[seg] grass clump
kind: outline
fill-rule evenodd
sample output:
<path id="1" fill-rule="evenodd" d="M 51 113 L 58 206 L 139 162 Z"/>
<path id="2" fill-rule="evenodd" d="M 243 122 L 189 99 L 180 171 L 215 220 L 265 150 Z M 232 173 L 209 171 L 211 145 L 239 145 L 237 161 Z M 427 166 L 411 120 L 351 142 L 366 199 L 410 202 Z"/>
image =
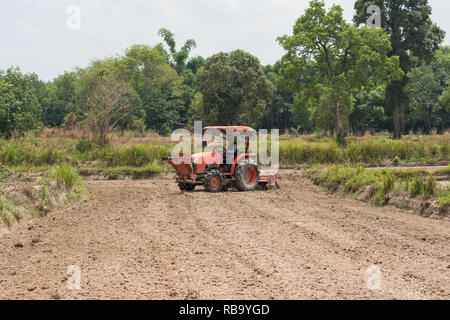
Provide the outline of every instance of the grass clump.
<path id="1" fill-rule="evenodd" d="M 411 195 L 416 196 L 424 192 L 424 182 L 422 178 L 418 176 L 417 176 L 413 178 L 409 191 Z"/>
<path id="2" fill-rule="evenodd" d="M 4 192 L 2 188 L 2 185 L 0 183 L 0 223 L 2 223 L 8 226 L 9 227 L 12 225 L 15 220 L 19 221 L 22 217 L 19 211 L 15 206 L 13 202 L 7 196 Z"/>
<path id="3" fill-rule="evenodd" d="M 335 142 L 330 140 L 316 141 L 307 141 L 301 138 L 280 141 L 280 160 L 283 165 L 294 165 L 304 163 L 312 164 L 315 163 L 325 164 L 330 163 L 337 164 L 354 163 L 376 164 L 382 161 L 390 161 L 394 164 L 411 161 L 421 161 L 429 163 L 434 163 L 440 160 L 448 160 L 450 156 L 450 142 L 444 139 L 440 144 L 434 141 L 421 138 L 413 140 L 394 140 L 383 137 L 375 137 L 371 138 L 350 140 L 344 145 L 340 145 Z"/>
<path id="4" fill-rule="evenodd" d="M 21 218 L 21 216 L 18 210 L 14 205 L 12 201 L 8 199 L 3 195 L 1 196 L 0 197 L 0 221 L 9 227 L 11 227 L 14 221 L 22 219 Z"/>
<path id="5" fill-rule="evenodd" d="M 439 197 L 439 204 L 448 203 L 449 193 L 448 189 L 439 188 L 433 174 L 424 175 L 423 170 L 408 170 L 402 171 L 382 169 L 374 170 L 366 169 L 360 166 L 359 167 L 332 165 L 328 167 L 323 167 L 316 165 L 306 172 L 312 178 L 315 183 L 323 186 L 331 191 L 342 190 L 345 194 L 355 195 L 363 193 L 367 186 L 371 187 L 373 196 L 370 196 L 372 201 L 378 204 L 385 204 L 386 195 L 393 191 L 404 193 L 408 193 L 412 196 L 422 196 L 425 200 L 434 197 Z"/>
<path id="6" fill-rule="evenodd" d="M 450 205 L 450 193 L 447 193 L 447 194 L 439 198 L 438 201 L 440 206 L 446 206 Z"/>
<path id="7" fill-rule="evenodd" d="M 169 148 L 164 146 L 160 146 L 154 145 L 150 146 L 142 145 L 132 145 L 130 146 L 108 147 L 94 151 L 91 156 L 90 160 L 98 160 L 102 162 L 104 166 L 111 167 L 129 166 L 136 167 L 143 167 L 159 161 L 170 153 Z"/>
<path id="8" fill-rule="evenodd" d="M 65 156 L 64 151 L 57 149 L 54 145 L 48 144 L 38 144 L 35 142 L 28 140 L 16 140 L 12 141 L 0 141 L 0 162 L 5 165 L 16 166 L 33 166 L 54 165 L 64 160 Z"/>
<path id="9" fill-rule="evenodd" d="M 75 168 L 65 163 L 51 168 L 47 174 L 40 178 L 38 182 L 39 190 L 39 199 L 40 201 L 38 207 L 39 211 L 45 214 L 49 209 L 51 207 L 57 202 L 56 197 L 59 191 L 63 191 L 65 194 L 65 200 L 73 202 L 78 200 L 87 192 L 81 178 Z"/>
<path id="10" fill-rule="evenodd" d="M 160 173 L 164 171 L 164 167 L 155 160 L 153 162 L 145 166 L 141 167 L 123 166 L 108 168 L 95 168 L 81 169 L 79 174 L 83 175 L 102 174 L 107 175 L 109 179 L 114 180 L 119 178 L 119 175 L 123 175 L 130 176 L 135 179 L 149 177 L 157 173 Z"/>
<path id="11" fill-rule="evenodd" d="M 65 163 L 62 164 L 54 168 L 54 172 L 58 186 L 63 186 L 69 191 L 71 191 L 75 186 L 80 184 L 81 182 L 81 178 L 78 174 L 75 168 Z"/>

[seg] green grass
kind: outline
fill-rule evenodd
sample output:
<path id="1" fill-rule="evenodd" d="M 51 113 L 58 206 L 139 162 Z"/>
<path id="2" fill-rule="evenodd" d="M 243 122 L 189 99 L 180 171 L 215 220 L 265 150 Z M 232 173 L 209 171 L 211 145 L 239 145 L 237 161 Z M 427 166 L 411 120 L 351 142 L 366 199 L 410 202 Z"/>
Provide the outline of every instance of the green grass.
<path id="1" fill-rule="evenodd" d="M 86 191 L 84 184 L 76 169 L 68 164 L 65 163 L 51 167 L 37 182 L 37 194 L 32 196 L 29 201 L 23 202 L 18 202 L 14 200 L 14 196 L 5 192 L 0 185 L 0 223 L 7 225 L 9 227 L 16 221 L 22 219 L 21 212 L 22 208 L 26 212 L 33 216 L 43 216 L 56 204 L 61 200 L 69 202 L 74 202 L 79 200 L 85 195 Z M 15 178 L 20 180 L 31 181 L 30 177 L 19 173 Z"/>
<path id="2" fill-rule="evenodd" d="M 450 193 L 449 193 L 445 195 L 441 197 L 440 197 L 438 201 L 440 206 L 450 205 Z"/>
<path id="3" fill-rule="evenodd" d="M 58 186 L 63 186 L 69 191 L 70 191 L 77 185 L 81 183 L 81 177 L 80 177 L 75 169 L 69 165 L 65 163 L 55 167 L 55 175 Z"/>
<path id="4" fill-rule="evenodd" d="M 334 191 L 342 189 L 344 193 L 354 196 L 364 191 L 367 186 L 371 186 L 373 190 L 373 194 L 372 201 L 379 204 L 383 204 L 385 196 L 392 191 L 408 193 L 412 196 L 420 196 L 424 198 L 439 197 L 439 203 L 447 203 L 450 191 L 449 189 L 439 188 L 435 178 L 432 174 L 423 175 L 423 170 L 409 170 L 405 171 L 381 169 L 375 170 L 370 170 L 360 167 L 333 165 L 327 167 L 315 165 L 306 171 L 310 178 L 317 184 L 324 186 L 330 191 Z"/>
<path id="5" fill-rule="evenodd" d="M 9 227 L 17 220 L 17 221 L 21 219 L 21 216 L 17 208 L 15 207 L 13 202 L 4 196 L 0 196 L 0 221 L 5 224 Z"/>
<path id="6" fill-rule="evenodd" d="M 440 160 L 450 160 L 450 139 L 434 140 L 421 138 L 417 140 L 394 140 L 382 137 L 374 137 L 370 138 L 357 140 L 350 140 L 346 146 L 342 147 L 332 140 L 327 139 L 323 141 L 307 141 L 301 138 L 280 141 L 280 160 L 282 165 L 310 164 L 317 163 L 323 164 L 334 163 L 338 163 L 342 164 L 349 163 L 355 164 L 359 163 L 370 164 L 376 164 L 382 161 L 390 161 L 395 164 L 416 161 L 420 161 L 428 163 L 435 163 Z"/>
<path id="7" fill-rule="evenodd" d="M 16 172 L 33 171 L 48 171 L 52 166 L 66 164 L 80 169 L 82 174 L 101 172 L 139 176 L 150 172 L 161 172 L 164 165 L 161 159 L 170 155 L 172 147 L 167 144 L 146 145 L 142 144 L 111 145 L 101 148 L 86 137 L 77 139 L 55 138 L 46 139 L 42 138 L 26 138 L 19 140 L 0 140 L 0 163 L 4 171 Z M 405 164 L 413 162 L 419 162 L 431 164 L 441 161 L 450 161 L 450 139 L 446 136 L 418 136 L 408 137 L 401 140 L 393 140 L 385 136 L 358 138 L 350 138 L 345 146 L 340 146 L 331 138 L 320 139 L 308 136 L 293 138 L 282 137 L 280 144 L 280 161 L 282 166 L 322 164 L 361 165 L 372 165 L 386 162 L 396 164 Z M 268 149 L 270 152 L 270 141 L 268 141 Z"/>
<path id="8" fill-rule="evenodd" d="M 144 145 L 134 144 L 130 145 L 108 146 L 99 148 L 88 139 L 84 137 L 77 140 L 73 139 L 45 139 L 29 138 L 21 140 L 11 140 L 13 141 L 0 140 L 0 165 L 4 166 L 6 170 L 13 171 L 39 171 L 46 170 L 50 167 L 56 165 L 61 165 L 65 163 L 77 167 L 107 168 L 120 167 L 130 167 L 143 168 L 155 166 L 155 162 L 161 167 L 162 163 L 161 159 L 169 155 L 171 150 L 171 146 L 161 145 Z"/>
<path id="9" fill-rule="evenodd" d="M 44 212 L 55 204 L 55 194 L 61 191 L 66 192 L 66 200 L 72 202 L 79 201 L 86 192 L 82 179 L 75 168 L 65 163 L 52 167 L 45 175 L 40 178 L 38 182 L 39 190 L 39 203 L 38 208 L 40 212 Z"/>
<path id="10" fill-rule="evenodd" d="M 135 179 L 137 179 L 151 176 L 157 173 L 160 173 L 164 171 L 164 167 L 159 163 L 155 159 L 153 162 L 147 165 L 142 167 L 122 166 L 110 168 L 105 167 L 99 168 L 86 168 L 80 170 L 80 174 L 86 176 L 98 174 L 102 174 L 107 175 L 111 179 L 117 179 L 121 175 L 131 176 Z"/>
<path id="11" fill-rule="evenodd" d="M 155 162 L 160 163 L 162 158 L 169 155 L 170 151 L 169 147 L 156 145 L 146 146 L 148 145 L 129 145 L 131 146 L 108 147 L 101 149 L 96 149 L 87 155 L 86 159 L 93 161 L 100 161 L 103 166 L 110 167 L 130 166 L 133 167 L 143 167 L 151 164 Z"/>
<path id="12" fill-rule="evenodd" d="M 436 172 L 443 174 L 449 174 L 450 176 L 450 163 L 447 168 L 441 169 Z"/>

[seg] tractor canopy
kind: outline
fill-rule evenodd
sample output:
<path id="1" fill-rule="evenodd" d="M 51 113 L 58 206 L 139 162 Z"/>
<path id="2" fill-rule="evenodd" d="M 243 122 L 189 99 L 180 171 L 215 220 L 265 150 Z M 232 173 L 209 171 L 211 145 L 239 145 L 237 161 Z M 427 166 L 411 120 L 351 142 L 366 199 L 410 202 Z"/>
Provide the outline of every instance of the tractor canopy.
<path id="1" fill-rule="evenodd" d="M 253 128 L 245 126 L 208 126 L 210 127 L 205 127 L 204 126 L 203 131 L 210 130 L 214 130 L 212 129 L 218 130 L 224 133 L 226 133 L 227 130 L 240 131 L 246 132 L 251 131 L 255 131 Z"/>

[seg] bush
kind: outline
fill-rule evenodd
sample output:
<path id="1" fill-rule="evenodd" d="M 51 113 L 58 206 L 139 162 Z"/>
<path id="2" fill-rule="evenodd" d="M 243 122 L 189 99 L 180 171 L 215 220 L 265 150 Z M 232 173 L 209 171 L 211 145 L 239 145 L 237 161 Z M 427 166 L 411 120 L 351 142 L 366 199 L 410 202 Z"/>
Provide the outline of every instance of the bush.
<path id="1" fill-rule="evenodd" d="M 422 178 L 418 176 L 417 176 L 415 177 L 414 177 L 410 186 L 410 190 L 409 190 L 411 195 L 415 196 L 420 194 L 423 193 L 424 189 L 424 183 Z"/>
<path id="2" fill-rule="evenodd" d="M 52 165 L 64 161 L 64 152 L 51 145 L 43 146 L 37 146 L 30 141 L 26 140 L 22 141 L 18 141 L 4 142 L 0 144 L 0 162 L 5 165 L 20 166 L 22 165 L 33 166 Z"/>
<path id="3" fill-rule="evenodd" d="M 440 206 L 445 206 L 450 204 L 450 193 L 448 193 L 448 194 L 442 197 L 440 197 L 438 201 L 439 201 Z"/>
<path id="4" fill-rule="evenodd" d="M 395 156 L 393 162 L 394 165 L 398 165 L 400 161 L 401 160 L 397 157 L 399 156 Z"/>
<path id="5" fill-rule="evenodd" d="M 72 112 L 71 112 L 65 116 L 63 121 L 63 125 L 62 125 L 65 130 L 74 130 L 77 125 L 79 118 L 79 116 Z"/>
<path id="6" fill-rule="evenodd" d="M 76 150 L 81 153 L 85 153 L 89 152 L 93 150 L 95 146 L 93 142 L 87 137 L 85 136 L 83 136 L 79 139 L 78 140 L 76 146 Z"/>
<path id="7" fill-rule="evenodd" d="M 78 174 L 76 170 L 72 167 L 64 163 L 64 164 L 58 166 L 54 168 L 55 172 L 56 181 L 58 186 L 65 186 L 65 188 L 69 191 L 70 191 L 77 185 L 81 183 L 81 178 Z"/>
<path id="8" fill-rule="evenodd" d="M 20 214 L 11 201 L 2 196 L 0 199 L 0 221 L 1 221 L 9 227 L 12 225 L 15 220 L 20 220 L 21 218 Z"/>
<path id="9" fill-rule="evenodd" d="M 434 196 L 436 192 L 436 178 L 430 173 L 427 180 L 424 184 L 424 193 L 426 197 Z"/>
<path id="10" fill-rule="evenodd" d="M 86 190 L 81 178 L 77 172 L 76 169 L 65 163 L 50 169 L 49 172 L 38 181 L 39 188 L 40 202 L 39 208 L 41 212 L 54 204 L 55 200 L 53 195 L 58 189 L 64 188 L 67 193 L 66 199 L 72 201 L 78 200 L 85 194 Z"/>
<path id="11" fill-rule="evenodd" d="M 382 182 L 380 186 L 380 190 L 384 196 L 386 194 L 393 190 L 395 181 L 395 176 L 393 172 L 391 171 L 382 170 L 380 173 L 380 176 L 382 180 Z"/>

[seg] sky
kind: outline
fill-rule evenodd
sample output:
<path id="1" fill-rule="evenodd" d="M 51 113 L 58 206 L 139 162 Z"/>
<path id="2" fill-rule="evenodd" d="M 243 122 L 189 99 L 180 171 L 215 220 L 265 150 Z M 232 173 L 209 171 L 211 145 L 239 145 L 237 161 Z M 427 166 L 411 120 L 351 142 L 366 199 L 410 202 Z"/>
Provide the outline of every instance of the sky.
<path id="1" fill-rule="evenodd" d="M 123 53 L 124 49 L 134 44 L 147 44 L 152 46 L 162 41 L 157 33 L 161 27 L 167 28 L 174 33 L 178 48 L 182 46 L 187 39 L 194 39 L 197 43 L 197 48 L 193 50 L 192 56 L 208 57 L 220 51 L 228 52 L 237 49 L 243 49 L 258 57 L 262 64 L 272 64 L 282 57 L 283 50 L 275 39 L 279 36 L 292 33 L 292 26 L 308 5 L 310 0 L 2 0 L 0 6 L 0 70 L 13 66 L 19 66 L 23 72 L 36 72 L 40 78 L 47 81 L 75 67 L 85 67 L 93 60 Z M 444 44 L 450 45 L 450 3 L 446 0 L 429 0 L 433 11 L 432 18 L 447 34 Z M 325 0 L 328 8 L 334 3 L 344 7 L 344 17 L 350 22 L 352 18 L 354 0 Z"/>

